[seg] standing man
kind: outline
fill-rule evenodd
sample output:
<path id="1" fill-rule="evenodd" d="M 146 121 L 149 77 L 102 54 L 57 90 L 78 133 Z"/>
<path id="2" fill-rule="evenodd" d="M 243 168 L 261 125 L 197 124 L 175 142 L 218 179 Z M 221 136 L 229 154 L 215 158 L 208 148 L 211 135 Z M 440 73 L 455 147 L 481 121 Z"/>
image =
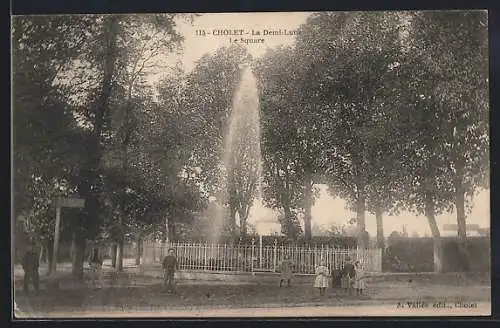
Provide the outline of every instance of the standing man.
<path id="1" fill-rule="evenodd" d="M 39 260 L 38 256 L 35 251 L 33 245 L 30 245 L 29 249 L 24 256 L 22 262 L 24 273 L 24 289 L 25 293 L 29 293 L 29 287 L 30 279 L 34 285 L 35 291 L 39 291 Z"/>
<path id="2" fill-rule="evenodd" d="M 177 260 L 175 256 L 174 249 L 170 248 L 168 252 L 168 254 L 164 259 L 162 265 L 162 266 L 164 270 L 164 287 L 167 292 L 171 293 L 175 293 L 174 279 L 175 275 L 175 270 L 177 269 L 178 265 L 178 264 Z"/>

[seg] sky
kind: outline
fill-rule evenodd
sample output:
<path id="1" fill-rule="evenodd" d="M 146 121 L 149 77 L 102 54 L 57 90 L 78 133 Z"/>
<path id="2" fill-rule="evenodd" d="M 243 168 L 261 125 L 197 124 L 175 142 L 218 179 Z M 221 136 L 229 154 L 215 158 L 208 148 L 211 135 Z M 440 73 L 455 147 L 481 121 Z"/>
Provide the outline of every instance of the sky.
<path id="1" fill-rule="evenodd" d="M 204 14 L 194 19 L 193 25 L 183 22 L 179 24 L 177 29 L 184 37 L 182 55 L 171 55 L 168 60 L 174 62 L 180 61 L 187 72 L 194 67 L 196 60 L 206 53 L 215 52 L 218 48 L 230 45 L 230 38 L 264 39 L 264 43 L 250 43 L 246 46 L 250 54 L 255 57 L 263 55 L 267 48 L 272 48 L 282 45 L 292 45 L 295 39 L 293 35 L 263 35 L 264 30 L 282 31 L 286 30 L 291 31 L 295 30 L 305 22 L 310 13 L 305 12 L 287 13 L 232 13 Z M 320 225 L 336 224 L 341 225 L 351 218 L 355 217 L 355 213 L 345 210 L 345 202 L 341 199 L 334 199 L 327 194 L 325 185 L 320 185 L 321 192 L 319 197 L 312 209 L 312 220 Z M 404 224 L 409 234 L 416 233 L 420 235 L 430 235 L 429 223 L 425 217 L 403 212 L 398 217 L 384 216 L 384 235 L 388 235 L 394 230 L 401 231 Z M 475 198 L 472 211 L 468 216 L 467 223 L 478 224 L 482 227 L 490 227 L 490 197 L 489 190 L 480 192 Z M 258 204 L 251 210 L 252 216 L 251 221 L 260 220 L 259 229 L 263 232 L 267 232 L 277 229 L 277 224 L 267 223 L 261 223 L 267 220 L 275 220 L 276 214 Z M 376 228 L 375 217 L 367 213 L 366 220 L 366 229 L 372 236 L 376 235 Z M 456 223 L 456 214 L 440 215 L 436 218 L 441 229 L 443 224 Z M 234 37 L 214 35 L 214 29 L 216 34 L 221 30 L 243 30 L 243 36 Z M 261 36 L 252 36 L 252 30 L 261 32 Z M 150 79 L 160 78 L 161 71 Z M 205 36 L 201 35 L 201 31 L 205 31 Z M 446 235 L 446 231 L 442 231 L 442 235 Z"/>
<path id="2" fill-rule="evenodd" d="M 312 222 L 319 225 L 328 226 L 332 224 L 340 226 L 346 224 L 349 219 L 357 217 L 355 213 L 345 209 L 346 204 L 345 201 L 339 198 L 333 198 L 327 193 L 325 185 L 318 185 L 321 191 L 320 196 L 312 208 Z M 409 235 L 416 233 L 420 236 L 431 235 L 428 221 L 426 217 L 408 212 L 403 212 L 398 216 L 392 216 L 384 215 L 383 220 L 383 225 L 384 235 L 387 236 L 393 231 L 402 231 L 404 225 Z M 488 189 L 479 193 L 474 199 L 472 210 L 467 216 L 467 224 L 477 224 L 481 227 L 490 227 L 490 193 Z M 256 220 L 267 221 L 276 220 L 276 216 L 272 211 L 257 204 L 251 212 L 254 216 L 250 221 L 255 224 Z M 443 224 L 456 224 L 456 212 L 436 216 L 437 223 L 443 236 L 455 234 L 452 231 L 448 232 L 443 230 Z M 366 229 L 371 236 L 376 236 L 376 223 L 375 216 L 367 212 L 366 214 Z M 257 224 L 260 233 L 273 232 L 280 229 L 277 223 L 265 223 Z"/>
<path id="3" fill-rule="evenodd" d="M 265 43 L 254 43 L 246 45 L 249 53 L 254 57 L 258 57 L 264 54 L 268 48 L 273 48 L 282 45 L 292 45 L 295 39 L 295 36 L 279 36 L 271 35 L 256 37 L 251 35 L 252 30 L 263 32 L 264 29 L 271 30 L 294 30 L 304 23 L 311 13 L 305 12 L 288 12 L 286 13 L 218 13 L 202 14 L 194 19 L 192 24 L 182 19 L 178 20 L 176 29 L 184 38 L 182 55 L 169 55 L 167 60 L 173 66 L 179 60 L 185 70 L 189 71 L 194 67 L 197 60 L 206 53 L 213 53 L 219 48 L 230 45 L 230 36 L 213 36 L 213 30 L 233 30 L 244 29 L 246 34 L 233 38 L 263 38 Z M 163 72 L 159 72 L 151 79 L 159 79 Z M 206 31 L 206 36 L 197 35 L 197 31 Z"/>

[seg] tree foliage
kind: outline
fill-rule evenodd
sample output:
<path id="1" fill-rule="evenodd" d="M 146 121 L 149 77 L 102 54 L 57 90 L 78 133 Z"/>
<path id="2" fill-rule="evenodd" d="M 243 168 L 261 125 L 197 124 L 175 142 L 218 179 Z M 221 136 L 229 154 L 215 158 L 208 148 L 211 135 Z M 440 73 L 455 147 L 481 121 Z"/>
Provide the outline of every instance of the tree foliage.
<path id="1" fill-rule="evenodd" d="M 243 46 L 233 45 L 202 56 L 189 73 L 176 66 L 164 67 L 165 57 L 178 50 L 183 38 L 175 28 L 184 15 L 91 15 L 15 17 L 13 23 L 14 216 L 24 215 L 24 231 L 33 236 L 49 236 L 53 229 L 52 210 L 47 201 L 57 195 L 83 197 L 86 203 L 85 209 L 69 213 L 68 229 L 74 231 L 82 249 L 85 239 L 105 234 L 119 241 L 125 236 L 142 235 L 157 229 L 167 230 L 173 240 L 178 235 L 199 234 L 223 221 L 222 229 L 236 236 L 237 216 L 242 236 L 247 233 L 247 219 L 254 199 L 260 190 L 266 206 L 278 211 L 283 233 L 293 240 L 302 235 L 301 219 L 306 240 L 312 238 L 311 209 L 318 194 L 317 184 L 327 184 L 332 195 L 343 198 L 357 214 L 358 244 L 365 246 L 365 211 L 376 214 L 379 241 L 383 241 L 382 214 L 396 214 L 403 209 L 426 215 L 433 233 L 435 258 L 439 259 L 440 235 L 435 216 L 456 209 L 460 237 L 464 240 L 467 211 L 475 193 L 488 186 L 489 169 L 487 35 L 484 11 L 423 12 L 407 13 L 357 12 L 312 14 L 302 27 L 294 45 L 267 50 L 263 57 L 253 60 Z M 249 64 L 257 80 L 258 96 L 242 90 L 243 64 Z M 240 108 L 260 108 L 260 118 L 232 117 Z M 160 70 L 166 74 L 156 87 L 149 79 Z"/>

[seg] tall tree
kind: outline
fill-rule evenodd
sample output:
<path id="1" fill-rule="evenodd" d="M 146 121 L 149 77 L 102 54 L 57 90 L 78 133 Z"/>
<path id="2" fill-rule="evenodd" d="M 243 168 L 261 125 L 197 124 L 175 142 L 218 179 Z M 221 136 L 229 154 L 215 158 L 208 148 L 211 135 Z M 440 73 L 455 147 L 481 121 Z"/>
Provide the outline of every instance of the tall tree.
<path id="1" fill-rule="evenodd" d="M 446 129 L 447 137 L 446 142 L 449 146 L 449 165 L 454 174 L 455 204 L 457 213 L 458 235 L 461 240 L 466 239 L 466 226 L 465 195 L 473 195 L 477 188 L 487 183 L 488 175 L 488 109 L 487 13 L 483 11 L 469 11 L 465 12 L 425 12 L 414 16 L 412 34 L 422 47 L 417 49 L 432 55 L 432 61 L 429 68 L 437 77 L 433 95 L 448 114 L 449 125 Z M 426 26 L 425 32 L 421 29 Z"/>
<path id="2" fill-rule="evenodd" d="M 386 98 L 389 94 L 392 86 L 384 81 L 392 81 L 395 75 L 391 67 L 397 59 L 399 48 L 398 17 L 392 14 L 370 13 L 323 13 L 312 16 L 306 23 L 296 45 L 298 54 L 307 60 L 302 73 L 302 86 L 307 86 L 307 101 L 319 114 L 315 116 L 323 145 L 318 166 L 320 172 L 325 173 L 332 193 L 347 200 L 357 213 L 358 235 L 358 244 L 365 248 L 365 215 L 367 200 L 373 200 L 380 189 L 390 182 L 372 173 L 376 171 L 380 173 L 387 163 L 384 158 L 390 150 L 382 141 L 385 136 L 382 132 L 387 122 L 391 108 Z M 370 159 L 374 156 L 380 159 L 375 162 Z M 376 201 L 382 206 L 382 198 Z"/>
<path id="3" fill-rule="evenodd" d="M 304 172 L 301 161 L 302 155 L 299 147 L 301 140 L 299 135 L 300 127 L 305 121 L 300 118 L 301 108 L 290 102 L 296 92 L 294 74 L 297 75 L 293 68 L 298 65 L 293 48 L 288 47 L 268 51 L 265 56 L 256 63 L 254 69 L 259 80 L 262 129 L 263 182 L 264 200 L 267 206 L 279 210 L 283 213 L 279 217 L 283 233 L 291 239 L 295 239 L 303 232 L 298 218 L 304 215 L 306 205 L 304 200 L 306 196 L 304 184 Z M 308 217 L 306 219 L 305 226 L 309 225 Z"/>
<path id="4" fill-rule="evenodd" d="M 447 179 L 441 182 L 438 187 L 445 190 L 441 191 L 440 196 L 446 195 L 447 204 L 443 210 L 452 210 L 454 204 L 457 212 L 458 234 L 462 247 L 466 238 L 466 195 L 472 196 L 477 189 L 487 185 L 488 169 L 488 113 L 487 96 L 488 84 L 486 28 L 486 13 L 479 11 L 465 12 L 422 12 L 412 16 L 409 41 L 409 62 L 414 80 L 413 84 L 418 104 L 425 103 L 431 107 L 429 115 L 435 124 L 430 130 L 434 131 L 433 143 L 437 144 L 436 153 L 430 161 L 440 168 L 438 174 Z M 425 145 L 430 145 L 429 136 L 422 136 Z M 438 235 L 437 228 L 431 223 L 434 237 Z M 461 263 L 468 263 L 465 252 Z M 439 260 L 436 260 L 436 270 L 440 269 Z M 437 182 L 441 180 L 436 176 Z"/>
<path id="5" fill-rule="evenodd" d="M 144 111 L 146 106 L 151 106 L 152 86 L 148 85 L 147 76 L 159 67 L 155 62 L 160 54 L 170 52 L 178 46 L 182 38 L 175 30 L 175 15 L 168 14 L 166 15 L 127 15 L 119 17 L 121 27 L 120 34 L 118 66 L 123 68 L 117 72 L 115 95 L 114 93 L 115 104 L 110 109 L 110 117 L 113 135 L 111 148 L 117 150 L 121 159 L 119 167 L 125 177 L 129 168 L 131 144 L 133 139 L 137 137 L 138 116 Z M 124 210 L 127 206 L 126 201 L 128 197 L 126 192 L 127 188 L 121 188 L 122 195 L 121 200 L 117 205 L 121 212 L 118 216 L 118 226 L 125 224 L 124 219 L 129 215 Z M 119 234 L 117 239 L 118 245 L 116 270 L 121 271 L 123 267 L 123 234 Z"/>
<path id="6" fill-rule="evenodd" d="M 73 86 L 64 83 L 64 78 L 71 70 L 73 62 L 79 57 L 82 46 L 89 40 L 89 35 L 92 31 L 92 18 L 85 16 L 31 16 L 13 18 L 13 94 L 14 130 L 14 163 L 16 169 L 14 173 L 14 217 L 23 212 L 37 221 L 38 228 L 34 230 L 38 237 L 53 235 L 53 216 L 49 214 L 48 201 L 56 195 L 62 196 L 75 193 L 73 181 L 83 157 L 80 151 L 84 145 L 84 132 L 73 119 L 70 95 L 77 89 Z M 42 243 L 50 242 L 50 238 L 39 238 Z M 45 231 L 49 226 L 51 231 Z"/>

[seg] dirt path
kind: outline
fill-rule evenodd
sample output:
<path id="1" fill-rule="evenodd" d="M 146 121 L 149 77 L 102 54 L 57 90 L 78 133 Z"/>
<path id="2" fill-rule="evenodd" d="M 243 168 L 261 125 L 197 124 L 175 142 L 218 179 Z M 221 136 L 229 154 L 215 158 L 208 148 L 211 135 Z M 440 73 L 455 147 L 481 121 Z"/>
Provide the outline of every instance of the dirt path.
<path id="1" fill-rule="evenodd" d="M 204 311 L 208 309 L 234 309 L 266 307 L 290 307 L 325 306 L 329 307 L 376 306 L 393 309 L 400 303 L 402 310 L 412 304 L 426 303 L 429 308 L 435 303 L 445 303 L 453 308 L 445 308 L 453 311 L 455 303 L 468 304 L 490 303 L 491 289 L 483 286 L 472 286 L 456 287 L 439 285 L 425 286 L 410 286 L 406 284 L 378 285 L 369 287 L 366 295 L 359 297 L 345 295 L 342 290 L 331 289 L 326 296 L 321 297 L 316 289 L 306 285 L 294 286 L 290 288 L 281 288 L 277 286 L 249 284 L 239 285 L 215 284 L 191 284 L 184 282 L 177 285 L 177 294 L 173 295 L 164 293 L 159 283 L 131 286 L 110 286 L 100 289 L 85 288 L 50 291 L 43 290 L 29 295 L 17 290 L 15 297 L 18 307 L 23 311 L 35 314 L 82 311 L 101 312 L 114 311 L 125 312 L 150 311 L 154 313 L 177 308 L 180 312 L 195 308 Z M 476 307 L 466 311 L 475 311 Z"/>
<path id="2" fill-rule="evenodd" d="M 491 304 L 487 302 L 476 303 L 477 307 L 465 310 L 461 308 L 452 306 L 453 307 L 442 309 L 431 308 L 417 309 L 397 309 L 392 304 L 374 305 L 330 306 L 318 306 L 282 307 L 243 308 L 233 309 L 229 308 L 221 309 L 198 309 L 184 310 L 180 309 L 151 311 L 146 309 L 129 312 L 105 311 L 96 309 L 95 311 L 90 310 L 70 313 L 66 312 L 58 312 L 46 313 L 41 317 L 61 318 L 65 318 L 69 316 L 73 316 L 93 318 L 105 317 L 118 318 L 133 318 L 148 317 L 179 318 L 242 317 L 337 317 L 352 316 L 356 317 L 373 316 L 403 317 L 410 316 L 487 316 L 491 315 Z"/>

